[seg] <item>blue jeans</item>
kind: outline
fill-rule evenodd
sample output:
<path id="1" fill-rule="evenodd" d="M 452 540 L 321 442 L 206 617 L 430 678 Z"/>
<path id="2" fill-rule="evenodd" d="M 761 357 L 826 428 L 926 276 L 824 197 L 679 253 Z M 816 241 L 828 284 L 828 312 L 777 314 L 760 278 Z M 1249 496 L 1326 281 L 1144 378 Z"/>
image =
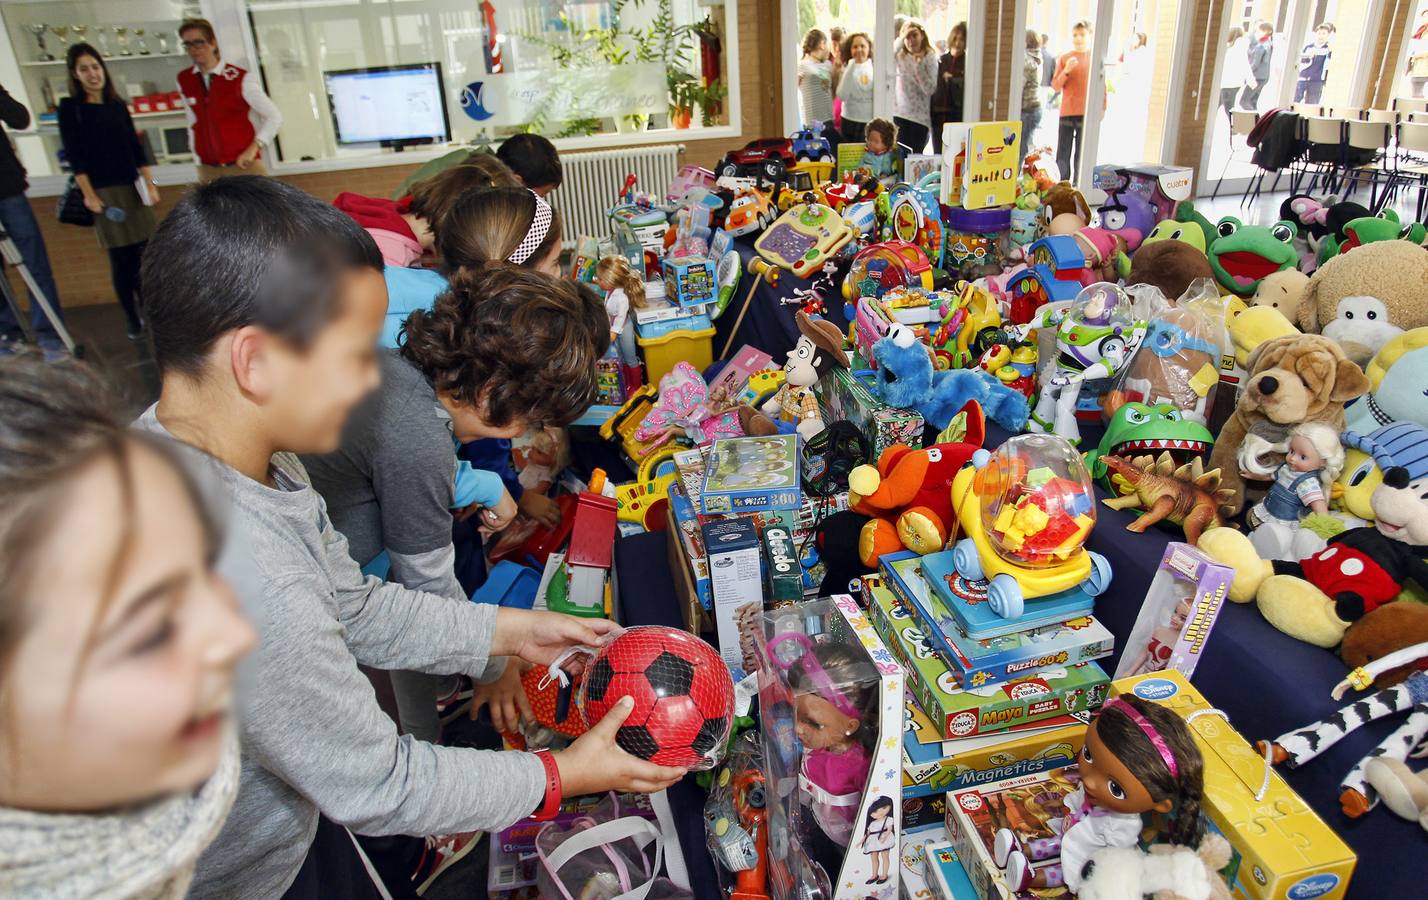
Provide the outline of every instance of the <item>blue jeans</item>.
<path id="1" fill-rule="evenodd" d="M 57 292 L 43 237 L 29 201 L 23 193 L 0 199 L 0 223 L 15 243 L 25 265 L 57 315 L 62 316 Z M 30 306 L 32 325 L 37 341 L 42 346 L 59 348 L 63 343 L 31 291 Z M 23 331 L 8 303 L 0 303 L 0 338 L 18 339 Z"/>

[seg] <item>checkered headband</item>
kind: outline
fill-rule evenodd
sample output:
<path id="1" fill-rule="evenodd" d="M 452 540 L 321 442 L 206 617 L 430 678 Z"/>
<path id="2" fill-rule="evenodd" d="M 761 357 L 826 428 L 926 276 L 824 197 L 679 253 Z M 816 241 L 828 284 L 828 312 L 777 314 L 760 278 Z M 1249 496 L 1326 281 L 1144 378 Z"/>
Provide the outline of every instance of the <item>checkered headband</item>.
<path id="1" fill-rule="evenodd" d="M 553 211 L 548 202 L 534 191 L 530 191 L 536 203 L 535 211 L 531 224 L 525 236 L 517 247 L 508 257 L 509 262 L 520 265 L 527 261 L 546 238 L 553 220 Z"/>

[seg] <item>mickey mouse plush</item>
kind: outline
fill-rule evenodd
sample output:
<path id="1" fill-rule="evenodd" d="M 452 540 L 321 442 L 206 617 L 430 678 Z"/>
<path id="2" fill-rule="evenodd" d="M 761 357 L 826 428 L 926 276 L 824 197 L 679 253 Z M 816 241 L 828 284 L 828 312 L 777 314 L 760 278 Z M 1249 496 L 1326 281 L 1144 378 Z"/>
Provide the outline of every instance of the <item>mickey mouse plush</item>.
<path id="1" fill-rule="evenodd" d="M 1324 549 L 1298 562 L 1261 560 L 1245 535 L 1227 528 L 1210 529 L 1202 536 L 1198 547 L 1213 559 L 1231 565 L 1236 571 L 1229 598 L 1239 603 L 1255 599 L 1267 621 L 1291 636 L 1327 648 L 1339 644 L 1350 624 L 1372 610 L 1396 599 L 1408 579 L 1428 588 L 1428 446 L 1428 429 L 1413 423 L 1400 422 L 1364 436 L 1349 432 L 1343 435 L 1344 444 L 1370 453 L 1384 472 L 1384 480 L 1371 497 L 1376 524 L 1347 530 L 1331 538 Z"/>

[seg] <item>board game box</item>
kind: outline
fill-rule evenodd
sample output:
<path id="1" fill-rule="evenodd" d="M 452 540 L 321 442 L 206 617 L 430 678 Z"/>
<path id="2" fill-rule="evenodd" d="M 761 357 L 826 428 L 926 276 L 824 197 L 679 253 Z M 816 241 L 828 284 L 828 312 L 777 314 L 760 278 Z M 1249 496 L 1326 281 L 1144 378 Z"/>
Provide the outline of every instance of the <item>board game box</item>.
<path id="1" fill-rule="evenodd" d="M 1007 886 L 1001 870 L 993 861 L 993 837 L 1000 828 L 1012 828 L 1024 847 L 1036 841 L 1059 837 L 1052 823 L 1064 815 L 1063 798 L 1074 791 L 1080 782 L 1074 765 L 1062 768 L 993 783 L 982 787 L 948 794 L 946 824 L 949 842 L 955 847 L 978 895 L 985 900 L 1011 900 L 1014 896 Z M 1074 896 L 1064 888 L 1038 889 L 1038 898 L 1069 898 Z M 1052 859 L 1034 863 L 1034 868 L 1057 863 Z"/>
<path id="2" fill-rule="evenodd" d="M 967 686 L 975 687 L 1024 675 L 1046 667 L 1068 665 L 1110 656 L 1114 649 L 1114 636 L 1092 616 L 1085 616 L 1036 628 L 978 640 L 968 637 L 949 613 L 940 595 L 932 589 L 921 570 L 932 557 L 921 557 L 911 553 L 885 555 L 887 583 L 918 621 L 923 633 L 928 636 L 938 654 Z"/>
<path id="3" fill-rule="evenodd" d="M 798 438 L 797 434 L 779 434 L 770 436 L 721 439 L 713 443 L 707 463 L 700 499 L 700 510 L 706 514 L 725 514 L 777 509 L 797 509 L 802 503 Z"/>
<path id="4" fill-rule="evenodd" d="M 1062 767 L 1074 763 L 1084 741 L 1088 714 L 1076 716 L 1059 716 L 1047 721 L 1053 724 L 1033 723 L 1025 727 L 933 744 L 918 743 L 911 732 L 905 733 L 903 743 L 903 797 L 923 796 L 974 787 L 1005 779 Z"/>
<path id="5" fill-rule="evenodd" d="M 978 900 L 978 896 L 964 864 L 955 847 L 949 842 L 944 840 L 925 844 L 921 847 L 924 860 L 924 874 L 929 896 L 938 900 Z"/>

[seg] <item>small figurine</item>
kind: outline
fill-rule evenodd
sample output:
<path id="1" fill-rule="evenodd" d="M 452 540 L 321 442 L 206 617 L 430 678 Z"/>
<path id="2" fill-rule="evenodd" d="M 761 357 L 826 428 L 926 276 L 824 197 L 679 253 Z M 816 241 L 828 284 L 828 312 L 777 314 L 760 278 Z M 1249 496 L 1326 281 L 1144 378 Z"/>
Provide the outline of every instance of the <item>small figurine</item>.
<path id="1" fill-rule="evenodd" d="M 795 732 L 804 750 L 800 768 L 799 786 L 808 799 L 814 820 L 829 839 L 846 848 L 852 834 L 856 810 L 861 801 L 871 761 L 870 742 L 876 739 L 876 727 L 864 727 L 875 713 L 877 673 L 869 662 L 850 647 L 836 643 L 815 644 L 801 632 L 786 632 L 771 638 L 767 650 L 770 661 L 786 671 L 788 683 L 795 696 Z M 863 849 L 869 853 L 867 844 L 897 843 L 889 823 L 882 826 L 883 836 L 871 831 Z M 797 644 L 802 650 L 790 661 L 782 645 Z"/>
<path id="2" fill-rule="evenodd" d="M 642 384 L 635 329 L 631 309 L 643 309 L 646 305 L 644 280 L 624 257 L 613 255 L 602 258 L 596 266 L 594 283 L 606 292 L 605 305 L 610 321 L 611 343 L 617 348 L 626 380 L 626 392 L 631 393 Z"/>
<path id="3" fill-rule="evenodd" d="M 825 320 L 812 318 L 801 310 L 795 317 L 800 336 L 795 346 L 787 355 L 784 385 L 761 408 L 761 414 L 742 413 L 745 431 L 750 434 L 798 433 L 806 442 L 822 431 L 825 425 L 812 387 L 834 366 L 848 368 L 848 359 L 842 348 L 842 333 L 835 325 Z"/>
<path id="4" fill-rule="evenodd" d="M 1108 700 L 1088 730 L 1078 762 L 1081 786 L 1063 799 L 1066 815 L 1053 824 L 1060 836 L 1022 847 L 1014 831 L 1002 828 L 994 837 L 994 860 L 1003 867 L 1011 891 L 1063 886 L 1074 892 L 1079 888 L 1087 861 L 1101 847 L 1135 847 L 1145 825 L 1144 816 L 1151 813 L 1158 821 L 1159 840 L 1194 848 L 1201 838 L 1200 809 L 1203 787 L 1203 761 L 1190 730 L 1177 714 L 1155 703 L 1128 694 Z M 1059 864 L 1033 870 L 1031 863 L 1058 857 Z"/>
<path id="5" fill-rule="evenodd" d="M 1237 455 L 1242 474 L 1246 477 L 1263 477 L 1273 472 L 1273 481 L 1265 499 L 1249 510 L 1246 521 L 1251 528 L 1250 539 L 1260 556 L 1266 559 L 1297 559 L 1306 554 L 1293 554 L 1300 520 L 1310 512 L 1326 513 L 1332 485 L 1342 471 L 1345 455 L 1338 430 L 1322 423 L 1305 423 L 1292 428 L 1283 443 L 1271 444 L 1258 435 L 1248 434 Z M 1263 461 L 1266 454 L 1284 454 L 1284 462 L 1271 470 Z M 1320 546 L 1309 546 L 1307 552 L 1315 552 Z"/>

